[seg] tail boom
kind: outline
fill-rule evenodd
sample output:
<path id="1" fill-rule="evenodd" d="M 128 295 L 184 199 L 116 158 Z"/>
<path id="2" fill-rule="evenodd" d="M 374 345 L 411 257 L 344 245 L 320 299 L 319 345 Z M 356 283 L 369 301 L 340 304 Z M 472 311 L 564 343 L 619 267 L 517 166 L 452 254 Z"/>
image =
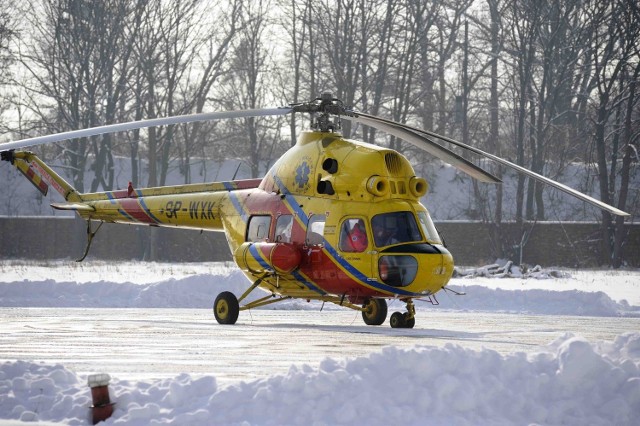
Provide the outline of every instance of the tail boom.
<path id="1" fill-rule="evenodd" d="M 211 230 L 220 231 L 224 229 L 221 213 L 225 206 L 233 204 L 238 193 L 260 187 L 261 179 L 253 179 L 134 189 L 130 183 L 129 189 L 79 194 L 75 189 L 34 154 L 27 151 L 2 151 L 2 160 L 8 161 L 24 174 L 30 182 L 36 186 L 40 192 L 46 195 L 49 185 L 64 197 L 65 203 L 51 203 L 52 207 L 59 210 L 75 211 L 83 219 L 115 223 L 123 223 Z"/>

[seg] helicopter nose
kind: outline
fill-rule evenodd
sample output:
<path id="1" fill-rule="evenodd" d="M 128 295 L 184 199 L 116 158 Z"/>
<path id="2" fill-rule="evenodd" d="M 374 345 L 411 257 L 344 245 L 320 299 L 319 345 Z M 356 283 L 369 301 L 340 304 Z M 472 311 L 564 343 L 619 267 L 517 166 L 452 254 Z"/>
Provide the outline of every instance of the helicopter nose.
<path id="1" fill-rule="evenodd" d="M 396 287 L 400 287 L 406 290 L 422 294 L 430 294 L 439 291 L 449 280 L 453 272 L 453 259 L 449 251 L 444 246 L 425 244 L 409 244 L 411 245 L 396 246 L 382 252 L 378 259 L 378 273 L 381 280 L 386 284 Z"/>

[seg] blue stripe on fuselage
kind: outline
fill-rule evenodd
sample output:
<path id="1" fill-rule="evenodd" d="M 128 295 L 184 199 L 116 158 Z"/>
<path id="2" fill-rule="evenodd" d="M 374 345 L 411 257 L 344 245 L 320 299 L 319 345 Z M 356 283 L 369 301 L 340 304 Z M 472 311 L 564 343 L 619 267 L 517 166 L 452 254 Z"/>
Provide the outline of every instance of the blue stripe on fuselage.
<path id="1" fill-rule="evenodd" d="M 144 198 L 142 194 L 142 191 L 138 190 L 136 190 L 137 196 L 138 196 L 137 200 L 141 206 L 143 210 L 147 213 L 147 215 L 157 223 L 161 223 L 161 221 L 151 213 L 150 209 L 147 206 L 144 200 Z"/>
<path id="2" fill-rule="evenodd" d="M 243 208 L 241 203 L 236 194 L 233 193 L 238 189 L 234 188 L 234 187 L 232 182 L 222 182 L 229 193 L 229 198 L 236 210 L 239 214 L 244 222 L 246 223 L 248 218 L 246 213 Z"/>
<path id="3" fill-rule="evenodd" d="M 249 252 L 257 261 L 263 268 L 268 269 L 273 269 L 273 267 L 267 263 L 261 255 L 255 244 L 251 244 L 249 248 Z M 294 272 L 293 274 L 297 281 L 308 287 L 311 290 L 319 293 L 323 295 L 327 294 L 309 281 L 298 272 Z"/>
<path id="4" fill-rule="evenodd" d="M 266 269 L 273 269 L 271 265 L 270 265 L 265 261 L 256 247 L 254 243 L 249 246 L 249 251 L 251 255 L 255 258 L 262 267 Z"/>
<path id="5" fill-rule="evenodd" d="M 323 237 L 324 246 L 330 258 L 345 270 L 349 272 L 352 276 L 362 284 L 373 287 L 379 290 L 399 295 L 416 297 L 424 295 L 417 293 L 411 292 L 376 281 L 369 281 L 367 276 L 358 270 L 341 256 L 337 252 Z M 282 181 L 273 173 L 274 181 L 282 193 L 285 194 L 285 202 L 296 215 L 303 220 L 305 227 L 308 225 L 308 219 L 305 213 L 288 190 Z"/>

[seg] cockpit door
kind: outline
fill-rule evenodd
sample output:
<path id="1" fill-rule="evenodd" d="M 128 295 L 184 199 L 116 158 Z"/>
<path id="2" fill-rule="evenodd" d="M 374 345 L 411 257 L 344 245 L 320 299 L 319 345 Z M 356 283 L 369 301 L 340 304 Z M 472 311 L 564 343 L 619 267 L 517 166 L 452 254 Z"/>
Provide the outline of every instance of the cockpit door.
<path id="1" fill-rule="evenodd" d="M 368 277 L 372 277 L 371 263 L 370 256 L 375 256 L 375 252 L 367 218 L 362 216 L 349 216 L 342 219 L 339 226 L 339 231 L 337 248 L 341 257 L 352 266 L 363 273 Z"/>
<path id="2" fill-rule="evenodd" d="M 324 247 L 324 232 L 326 217 L 324 214 L 317 214 L 309 217 L 305 239 L 305 246 L 308 257 L 308 261 L 312 264 L 316 264 L 320 263 L 322 258 L 321 254 Z"/>

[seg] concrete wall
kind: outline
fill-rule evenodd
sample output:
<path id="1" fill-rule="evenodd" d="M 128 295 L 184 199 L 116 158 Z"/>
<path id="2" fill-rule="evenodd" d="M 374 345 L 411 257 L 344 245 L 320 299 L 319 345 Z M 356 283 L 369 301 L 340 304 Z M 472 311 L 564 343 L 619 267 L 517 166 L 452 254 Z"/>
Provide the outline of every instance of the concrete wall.
<path id="1" fill-rule="evenodd" d="M 592 267 L 605 265 L 602 242 L 601 225 L 597 223 L 577 222 L 548 222 L 526 223 L 522 227 L 512 223 L 503 223 L 498 230 L 494 224 L 475 222 L 462 222 L 449 221 L 435 224 L 444 237 L 448 248 L 452 251 L 456 263 L 462 265 L 485 265 L 494 262 L 500 252 L 497 247 L 502 247 L 509 260 L 519 263 L 522 255 L 522 263 L 533 265 L 577 267 Z M 625 243 L 624 252 L 625 260 L 629 266 L 640 267 L 640 224 L 626 224 L 628 234 Z"/>
<path id="2" fill-rule="evenodd" d="M 172 262 L 195 262 L 232 260 L 224 233 L 167 228 L 116 224 L 104 223 L 94 238 L 88 258 L 111 260 L 150 260 Z M 73 217 L 0 217 L 0 258 L 47 259 L 76 259 L 81 257 L 86 247 L 87 238 L 86 221 Z M 91 222 L 95 230 L 96 223 Z"/>
<path id="3" fill-rule="evenodd" d="M 598 266 L 602 264 L 600 225 L 596 223 L 563 223 L 545 222 L 525 225 L 523 229 L 513 224 L 503 224 L 498 232 L 493 225 L 476 222 L 449 222 L 436 223 L 454 257 L 456 264 L 472 266 L 493 263 L 497 257 L 497 247 L 501 245 L 510 253 L 509 260 L 520 262 L 519 246 L 524 232 L 529 234 L 522 252 L 522 261 L 530 265 L 581 267 Z M 140 226 L 104 224 L 94 239 L 88 258 L 111 260 L 151 260 L 173 262 L 231 261 L 231 254 L 223 233 Z M 82 256 L 86 243 L 86 222 L 72 217 L 0 217 L 0 258 L 45 259 L 75 259 Z M 629 266 L 640 267 L 640 224 L 627 224 L 628 234 L 625 247 L 625 257 Z"/>

